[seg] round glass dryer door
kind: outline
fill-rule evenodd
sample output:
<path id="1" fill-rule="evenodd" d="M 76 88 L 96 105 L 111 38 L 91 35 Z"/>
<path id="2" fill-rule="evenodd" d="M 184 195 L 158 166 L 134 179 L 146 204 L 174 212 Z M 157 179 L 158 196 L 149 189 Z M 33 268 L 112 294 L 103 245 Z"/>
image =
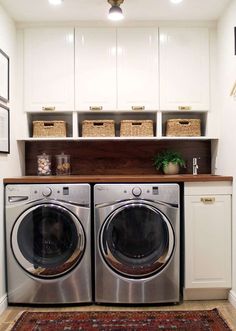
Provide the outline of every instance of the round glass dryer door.
<path id="1" fill-rule="evenodd" d="M 168 262 L 174 250 L 174 235 L 172 227 L 166 216 L 157 209 L 148 204 L 140 203 L 132 203 L 117 209 L 109 215 L 104 224 L 100 233 L 100 246 L 103 257 L 109 266 L 119 273 L 128 277 L 134 277 L 139 278 L 147 277 L 161 270 Z"/>
<path id="2" fill-rule="evenodd" d="M 85 249 L 85 237 L 83 228 L 79 220 L 70 211 L 65 208 L 55 204 L 42 204 L 33 207 L 24 212 L 17 220 L 13 228 L 11 239 L 11 243 L 14 255 L 16 259 L 23 269 L 34 276 L 42 278 L 50 278 L 60 276 L 73 268 L 80 261 Z"/>

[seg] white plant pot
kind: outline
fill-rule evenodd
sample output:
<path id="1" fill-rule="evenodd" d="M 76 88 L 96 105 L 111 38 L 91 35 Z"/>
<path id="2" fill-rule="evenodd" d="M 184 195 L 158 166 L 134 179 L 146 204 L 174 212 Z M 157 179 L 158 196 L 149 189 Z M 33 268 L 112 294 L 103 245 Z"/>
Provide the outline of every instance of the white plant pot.
<path id="1" fill-rule="evenodd" d="M 180 173 L 179 172 L 179 165 L 174 163 L 170 162 L 167 166 L 163 167 L 163 170 L 164 174 L 168 175 L 172 175 Z"/>

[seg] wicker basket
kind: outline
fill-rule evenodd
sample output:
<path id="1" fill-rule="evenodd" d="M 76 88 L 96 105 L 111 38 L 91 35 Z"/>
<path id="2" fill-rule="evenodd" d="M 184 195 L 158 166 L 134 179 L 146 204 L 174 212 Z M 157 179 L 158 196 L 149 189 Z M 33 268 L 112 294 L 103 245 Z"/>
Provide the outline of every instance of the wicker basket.
<path id="1" fill-rule="evenodd" d="M 66 122 L 64 121 L 33 121 L 33 137 L 66 137 Z"/>
<path id="2" fill-rule="evenodd" d="M 114 120 L 84 120 L 82 123 L 82 137 L 111 137 L 115 136 L 115 124 Z"/>
<path id="3" fill-rule="evenodd" d="M 154 135 L 153 130 L 153 121 L 151 120 L 123 120 L 121 121 L 120 130 L 120 136 L 152 136 Z"/>
<path id="4" fill-rule="evenodd" d="M 166 123 L 166 136 L 201 136 L 201 123 L 200 119 L 168 119 Z"/>

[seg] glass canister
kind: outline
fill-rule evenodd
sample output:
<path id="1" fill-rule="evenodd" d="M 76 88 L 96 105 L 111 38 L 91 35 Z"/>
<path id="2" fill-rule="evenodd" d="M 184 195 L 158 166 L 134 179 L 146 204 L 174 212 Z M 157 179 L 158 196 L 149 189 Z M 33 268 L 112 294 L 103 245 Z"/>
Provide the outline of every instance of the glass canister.
<path id="1" fill-rule="evenodd" d="M 70 175 L 71 168 L 70 159 L 70 155 L 67 155 L 63 153 L 59 154 L 61 155 L 56 155 L 56 175 Z"/>
<path id="2" fill-rule="evenodd" d="M 38 170 L 38 175 L 51 175 L 51 155 L 45 154 L 47 153 L 42 153 L 42 154 L 37 156 L 37 163 L 38 167 L 37 172 Z"/>

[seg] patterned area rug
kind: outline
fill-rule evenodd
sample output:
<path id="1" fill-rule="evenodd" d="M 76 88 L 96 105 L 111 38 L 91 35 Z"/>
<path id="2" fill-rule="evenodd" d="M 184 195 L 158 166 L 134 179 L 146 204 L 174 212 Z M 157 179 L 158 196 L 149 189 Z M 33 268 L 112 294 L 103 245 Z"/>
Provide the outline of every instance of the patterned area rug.
<path id="1" fill-rule="evenodd" d="M 187 331 L 222 331 L 231 330 L 227 325 L 220 315 L 217 309 L 212 310 L 190 311 L 131 311 L 126 312 L 122 311 L 113 312 L 27 312 L 23 312 L 19 319 L 16 322 L 11 331 L 97 331 L 119 331 L 123 330 L 128 331 L 155 331 L 159 330 L 170 331 L 176 330 Z"/>

